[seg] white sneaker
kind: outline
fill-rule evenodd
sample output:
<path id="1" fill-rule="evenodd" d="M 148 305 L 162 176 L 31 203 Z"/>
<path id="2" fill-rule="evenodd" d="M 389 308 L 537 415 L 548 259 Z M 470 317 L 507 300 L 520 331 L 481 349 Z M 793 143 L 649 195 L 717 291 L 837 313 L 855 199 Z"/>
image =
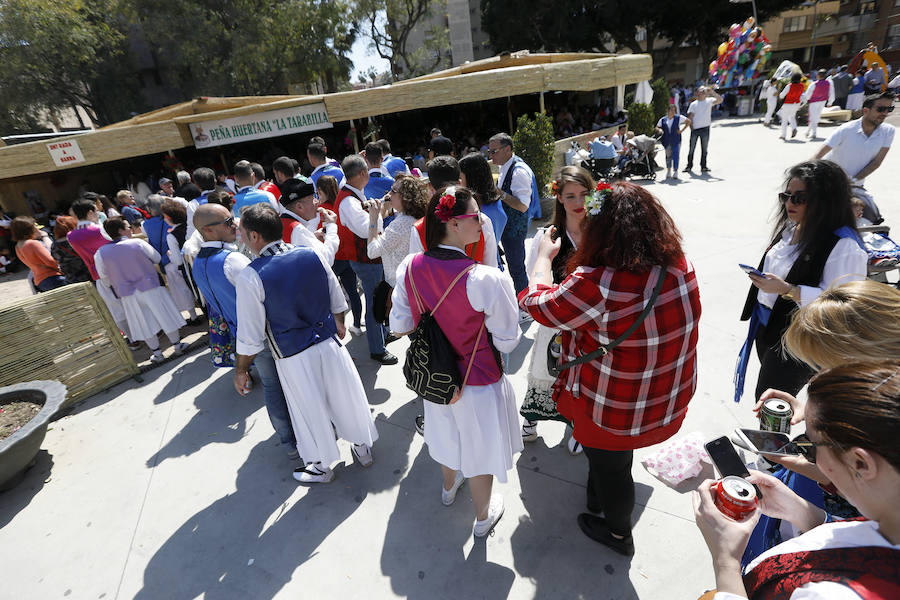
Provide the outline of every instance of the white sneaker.
<path id="1" fill-rule="evenodd" d="M 331 482 L 334 478 L 334 473 L 332 469 L 325 467 L 320 463 L 310 463 L 303 467 L 299 467 L 294 470 L 293 475 L 294 479 L 302 483 L 326 483 Z"/>
<path id="2" fill-rule="evenodd" d="M 159 350 L 155 350 L 152 354 L 150 358 L 151 363 L 156 364 L 162 363 L 165 359 L 164 354 Z"/>
<path id="3" fill-rule="evenodd" d="M 538 436 L 536 430 L 537 422 L 532 421 L 525 419 L 523 423 L 522 430 L 522 436 L 523 442 L 533 442 L 537 440 Z"/>
<path id="4" fill-rule="evenodd" d="M 574 437 L 570 436 L 567 444 L 569 455 L 575 456 L 583 453 L 583 448 L 581 444 L 576 441 Z"/>
<path id="5" fill-rule="evenodd" d="M 362 444 L 352 444 L 351 451 L 353 455 L 362 467 L 370 467 L 373 463 L 373 458 L 371 449 L 368 445 Z"/>
<path id="6" fill-rule="evenodd" d="M 361 328 L 353 325 L 350 325 L 346 328 L 352 335 L 356 336 L 360 336 L 364 333 L 363 332 Z"/>
<path id="7" fill-rule="evenodd" d="M 476 520 L 474 528 L 474 533 L 475 537 L 481 538 L 490 534 L 504 513 L 504 505 L 502 496 L 499 494 L 492 494 L 490 502 L 488 516 L 484 521 L 480 521 Z"/>
<path id="8" fill-rule="evenodd" d="M 450 490 L 444 490 L 442 487 L 442 502 L 444 506 L 451 506 L 454 502 L 458 490 L 465 481 L 465 478 L 461 472 L 457 470 L 454 482 Z"/>
<path id="9" fill-rule="evenodd" d="M 189 345 L 188 343 L 184 342 L 180 342 L 174 346 L 174 351 L 175 355 L 179 355 L 181 354 L 188 349 Z"/>

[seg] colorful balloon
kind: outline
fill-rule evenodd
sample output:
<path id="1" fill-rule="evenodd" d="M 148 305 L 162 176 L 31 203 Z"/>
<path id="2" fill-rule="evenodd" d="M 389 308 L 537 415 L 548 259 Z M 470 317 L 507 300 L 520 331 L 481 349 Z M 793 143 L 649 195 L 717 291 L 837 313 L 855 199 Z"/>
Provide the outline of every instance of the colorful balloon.
<path id="1" fill-rule="evenodd" d="M 718 46 L 718 56 L 722 56 L 726 51 L 728 47 L 728 45 L 725 41 Z"/>

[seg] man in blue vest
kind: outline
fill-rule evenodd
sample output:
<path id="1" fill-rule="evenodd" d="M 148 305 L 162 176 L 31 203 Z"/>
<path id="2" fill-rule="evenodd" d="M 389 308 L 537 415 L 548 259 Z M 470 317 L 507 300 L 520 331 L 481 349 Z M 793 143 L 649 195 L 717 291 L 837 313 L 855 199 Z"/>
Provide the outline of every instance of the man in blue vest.
<path id="1" fill-rule="evenodd" d="M 242 241 L 259 257 L 239 274 L 236 287 L 238 330 L 234 384 L 239 393 L 246 394 L 251 385 L 248 370 L 254 358 L 268 341 L 285 395 L 299 450 L 307 464 L 294 471 L 294 478 L 302 483 L 328 483 L 335 477 L 330 465 L 341 459 L 334 433 L 352 443 L 351 452 L 363 467 L 370 466 L 373 461 L 371 448 L 378 435 L 363 386 L 349 352 L 337 341 L 346 334 L 343 317 L 347 304 L 337 277 L 314 250 L 286 245 L 282 240 L 283 228 L 278 213 L 270 205 L 259 203 L 244 209 L 240 223 Z"/>
<path id="2" fill-rule="evenodd" d="M 391 189 L 395 181 L 390 175 L 386 174 L 382 167 L 382 160 L 383 156 L 381 146 L 375 142 L 369 142 L 365 147 L 363 154 L 368 167 L 369 180 L 363 191 L 367 199 L 382 199 Z"/>
<path id="3" fill-rule="evenodd" d="M 235 221 L 228 209 L 221 205 L 208 203 L 199 207 L 194 215 L 194 223 L 204 240 L 193 265 L 193 275 L 196 284 L 210 308 L 223 317 L 235 339 L 237 335 L 236 284 L 239 273 L 250 264 L 250 260 L 235 249 L 236 231 Z M 254 362 L 259 373 L 263 389 L 264 400 L 271 423 L 282 444 L 288 445 L 288 457 L 292 459 L 300 458 L 285 398 L 277 373 L 273 356 L 269 348 L 263 348 L 256 356 Z"/>
<path id="4" fill-rule="evenodd" d="M 409 169 L 406 161 L 399 157 L 393 156 L 389 141 L 385 139 L 381 139 L 376 142 L 382 148 L 382 168 L 392 177 L 396 177 L 396 173 L 409 173 Z"/>
<path id="5" fill-rule="evenodd" d="M 338 186 L 342 183 L 344 176 L 340 168 L 330 163 L 327 156 L 327 148 L 321 144 L 310 142 L 307 148 L 307 157 L 310 163 L 314 167 L 310 177 L 311 181 L 314 186 L 318 180 L 322 175 L 328 175 L 333 177 L 337 180 Z"/>
<path id="6" fill-rule="evenodd" d="M 254 182 L 253 170 L 249 161 L 241 160 L 234 165 L 234 175 L 238 190 L 234 197 L 234 203 L 232 207 L 232 212 L 235 217 L 239 218 L 243 209 L 247 206 L 260 202 L 266 202 L 277 208 L 277 204 L 275 196 L 267 191 L 255 188 L 253 184 Z"/>
<path id="7" fill-rule="evenodd" d="M 503 193 L 501 199 L 508 218 L 501 240 L 508 268 L 517 294 L 528 287 L 528 278 L 524 268 L 525 252 L 524 245 L 531 219 L 541 217 L 540 197 L 535 176 L 531 168 L 520 158 L 514 154 L 513 141 L 507 133 L 498 133 L 489 139 L 489 153 L 492 162 L 500 167 L 498 182 Z"/>

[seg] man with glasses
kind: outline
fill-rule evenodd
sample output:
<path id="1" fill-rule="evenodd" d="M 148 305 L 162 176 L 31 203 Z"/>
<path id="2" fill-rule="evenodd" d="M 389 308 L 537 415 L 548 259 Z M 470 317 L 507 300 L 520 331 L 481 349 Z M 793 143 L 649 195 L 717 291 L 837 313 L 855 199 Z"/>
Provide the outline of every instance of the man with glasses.
<path id="1" fill-rule="evenodd" d="M 236 251 L 236 222 L 229 210 L 222 205 L 209 203 L 200 206 L 194 214 L 194 225 L 203 238 L 200 251 L 193 263 L 193 275 L 196 284 L 210 308 L 222 316 L 235 339 L 237 335 L 236 286 L 238 274 L 250 264 L 250 259 Z M 278 377 L 273 356 L 269 348 L 265 347 L 256 355 L 254 362 L 259 373 L 263 389 L 264 400 L 271 423 L 282 444 L 288 447 L 287 455 L 292 460 L 299 456 L 286 402 Z"/>
<path id="2" fill-rule="evenodd" d="M 841 166 L 850 180 L 853 195 L 862 199 L 866 205 L 862 215 L 876 225 L 881 223 L 883 219 L 873 198 L 864 188 L 864 179 L 879 168 L 886 156 L 894 139 L 895 127 L 883 122 L 888 114 L 893 111 L 894 93 L 884 92 L 867 97 L 863 104 L 863 114 L 861 118 L 842 125 L 829 137 L 812 159 L 828 159 Z"/>

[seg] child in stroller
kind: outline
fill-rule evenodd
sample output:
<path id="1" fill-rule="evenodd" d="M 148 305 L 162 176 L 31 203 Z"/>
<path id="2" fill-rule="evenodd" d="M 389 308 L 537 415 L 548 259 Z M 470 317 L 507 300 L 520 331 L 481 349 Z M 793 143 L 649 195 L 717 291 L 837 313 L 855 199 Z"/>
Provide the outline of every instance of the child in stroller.
<path id="1" fill-rule="evenodd" d="M 657 138 L 644 135 L 638 135 L 626 141 L 625 160 L 620 162 L 619 168 L 623 178 L 640 177 L 655 180 L 656 172 L 659 168 L 655 160 Z"/>
<path id="2" fill-rule="evenodd" d="M 900 246 L 889 237 L 889 227 L 881 225 L 872 225 L 871 221 L 862 216 L 865 204 L 861 198 L 855 196 L 850 200 L 857 220 L 857 226 L 867 252 L 869 256 L 868 275 L 882 274 L 895 269 L 900 265 Z"/>

